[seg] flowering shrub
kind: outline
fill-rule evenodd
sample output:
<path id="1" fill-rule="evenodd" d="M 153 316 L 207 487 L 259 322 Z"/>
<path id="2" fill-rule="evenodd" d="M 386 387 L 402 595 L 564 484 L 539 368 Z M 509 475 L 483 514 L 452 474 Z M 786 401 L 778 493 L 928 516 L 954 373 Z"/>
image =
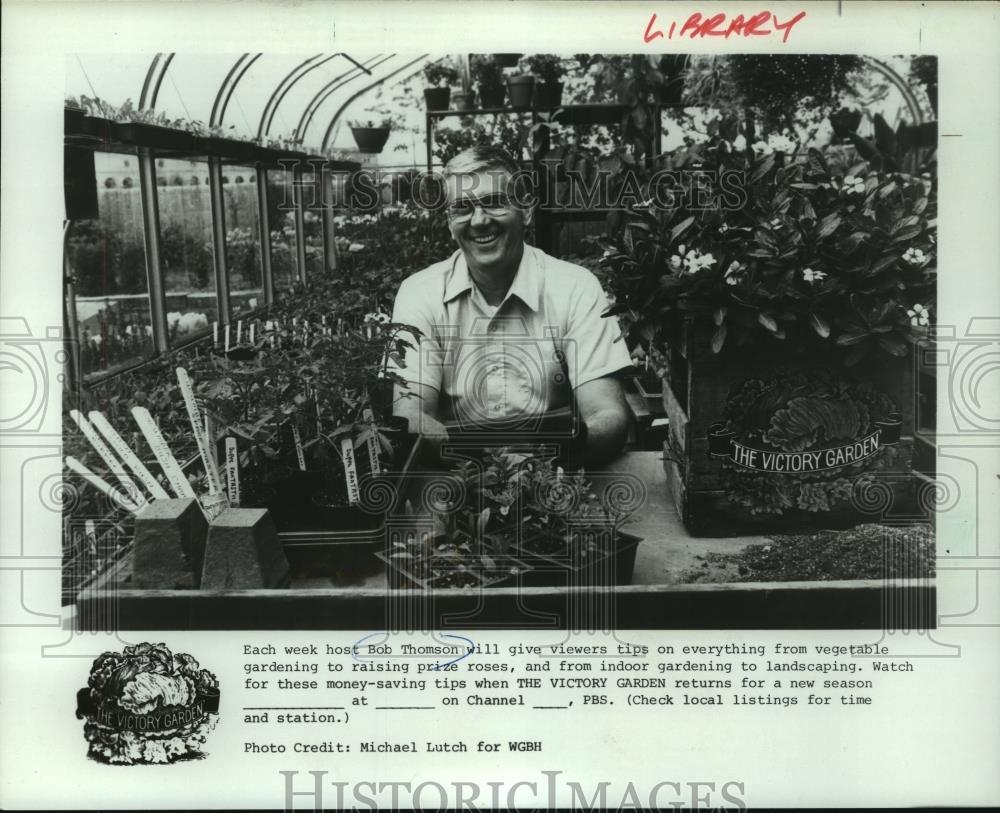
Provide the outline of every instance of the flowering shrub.
<path id="1" fill-rule="evenodd" d="M 698 168 L 717 172 L 694 174 L 683 203 L 667 209 L 649 204 L 632 208 L 619 234 L 603 242 L 605 279 L 615 302 L 606 315 L 619 314 L 631 345 L 660 344 L 687 319 L 711 316 L 715 325 L 711 348 L 718 353 L 729 343 L 742 344 L 764 340 L 795 342 L 816 341 L 845 350 L 848 367 L 873 352 L 903 356 L 931 322 L 935 282 L 935 242 L 934 199 L 929 182 L 903 174 L 869 171 L 866 164 L 856 165 L 846 177 L 833 176 L 818 150 L 792 160 L 778 152 L 747 162 L 726 141 L 717 137 L 705 154 L 711 157 Z M 697 208 L 687 201 L 714 200 L 713 208 Z"/>

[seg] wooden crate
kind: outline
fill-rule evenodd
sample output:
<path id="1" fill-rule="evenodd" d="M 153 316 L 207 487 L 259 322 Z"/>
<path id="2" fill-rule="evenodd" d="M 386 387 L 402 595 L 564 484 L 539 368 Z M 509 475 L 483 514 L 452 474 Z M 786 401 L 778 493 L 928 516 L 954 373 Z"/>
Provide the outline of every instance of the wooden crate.
<path id="1" fill-rule="evenodd" d="M 722 536 L 843 527 L 884 519 L 887 512 L 912 515 L 914 483 L 912 477 L 914 402 L 913 356 L 870 358 L 848 371 L 843 367 L 842 355 L 835 350 L 820 353 L 815 347 L 790 346 L 778 340 L 748 349 L 728 347 L 716 355 L 710 347 L 713 326 L 690 323 L 676 335 L 670 350 L 670 371 L 663 390 L 664 408 L 670 423 L 664 454 L 668 488 L 687 529 L 695 536 Z M 823 367 L 862 383 L 871 384 L 894 400 L 902 417 L 902 430 L 892 463 L 885 466 L 875 475 L 892 490 L 891 506 L 873 511 L 862 511 L 845 500 L 827 511 L 811 512 L 796 508 L 781 515 L 757 514 L 730 499 L 724 483 L 724 460 L 709 454 L 708 429 L 722 420 L 725 402 L 734 388 L 750 378 L 768 379 L 780 373 L 812 370 Z"/>

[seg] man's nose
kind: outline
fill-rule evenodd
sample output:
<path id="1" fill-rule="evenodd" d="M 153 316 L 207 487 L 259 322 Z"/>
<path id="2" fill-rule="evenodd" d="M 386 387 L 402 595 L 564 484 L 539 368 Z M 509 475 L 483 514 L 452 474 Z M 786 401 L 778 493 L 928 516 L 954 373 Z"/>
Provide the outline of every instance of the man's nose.
<path id="1" fill-rule="evenodd" d="M 481 205 L 475 205 L 473 213 L 470 222 L 471 226 L 485 225 L 491 220 L 490 216 L 486 213 Z"/>

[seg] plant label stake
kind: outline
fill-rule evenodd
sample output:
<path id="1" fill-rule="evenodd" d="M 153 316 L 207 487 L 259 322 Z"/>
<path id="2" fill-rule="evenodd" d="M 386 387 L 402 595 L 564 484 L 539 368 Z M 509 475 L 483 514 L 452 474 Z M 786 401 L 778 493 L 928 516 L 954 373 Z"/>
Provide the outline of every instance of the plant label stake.
<path id="1" fill-rule="evenodd" d="M 293 424 L 292 429 L 293 438 L 300 470 L 306 471 L 306 464 L 300 434 L 297 425 Z"/>
<path id="2" fill-rule="evenodd" d="M 169 495 L 135 453 L 128 446 L 114 428 L 101 413 L 95 410 L 88 413 L 88 418 L 92 425 L 102 434 L 122 460 L 128 465 L 139 479 L 146 487 L 154 499 L 169 499 Z M 133 432 L 133 445 L 137 446 L 138 434 Z"/>
<path id="3" fill-rule="evenodd" d="M 372 410 L 369 408 L 363 411 L 363 418 L 369 425 L 369 433 L 366 444 L 370 462 L 370 468 L 373 474 L 380 474 L 381 470 L 379 462 L 379 449 L 376 435 L 377 430 Z"/>
<path id="4" fill-rule="evenodd" d="M 85 521 L 85 535 L 87 540 L 89 552 L 96 557 L 97 555 L 97 539 L 96 526 L 93 519 L 89 519 Z"/>
<path id="5" fill-rule="evenodd" d="M 360 492 L 358 482 L 358 477 L 354 452 L 353 440 L 348 437 L 341 440 L 341 446 L 349 503 L 354 504 L 360 502 Z"/>
<path id="6" fill-rule="evenodd" d="M 149 412 L 145 407 L 133 407 L 132 414 L 161 467 L 177 497 L 184 498 L 197 498 L 195 493 Z"/>
<path id="7" fill-rule="evenodd" d="M 136 513 L 140 508 L 125 497 L 115 488 L 111 486 L 74 457 L 66 455 L 65 463 L 68 468 L 81 476 L 91 485 L 99 490 L 122 508 L 132 513 Z"/>
<path id="8" fill-rule="evenodd" d="M 213 348 L 218 347 L 218 329 L 219 325 L 218 321 L 213 321 Z"/>
<path id="9" fill-rule="evenodd" d="M 255 334 L 255 323 L 251 322 L 249 325 L 249 344 L 254 346 Z"/>
<path id="10" fill-rule="evenodd" d="M 227 356 L 230 351 L 230 327 L 228 323 L 224 325 L 225 336 L 224 345 L 224 351 Z"/>
<path id="11" fill-rule="evenodd" d="M 239 506 L 240 501 L 239 465 L 237 439 L 231 436 L 226 438 L 225 443 L 226 475 L 227 487 L 230 503 L 234 506 Z"/>
<path id="12" fill-rule="evenodd" d="M 181 367 L 177 367 L 175 371 L 198 449 L 208 476 L 209 492 L 213 496 L 223 491 L 221 481 L 214 457 L 211 452 L 207 428 L 203 425 L 199 409 L 195 401 L 192 383 L 187 371 Z M 228 349 L 228 325 L 227 327 L 227 351 Z"/>
<path id="13" fill-rule="evenodd" d="M 236 332 L 236 337 L 235 342 L 238 347 L 241 344 L 242 336 L 243 321 L 241 319 L 237 321 Z"/>
<path id="14" fill-rule="evenodd" d="M 147 500 L 131 478 L 120 461 L 101 439 L 89 422 L 79 411 L 74 409 L 69 413 L 89 442 L 124 489 L 131 499 L 135 500 L 140 507 L 146 504 Z"/>

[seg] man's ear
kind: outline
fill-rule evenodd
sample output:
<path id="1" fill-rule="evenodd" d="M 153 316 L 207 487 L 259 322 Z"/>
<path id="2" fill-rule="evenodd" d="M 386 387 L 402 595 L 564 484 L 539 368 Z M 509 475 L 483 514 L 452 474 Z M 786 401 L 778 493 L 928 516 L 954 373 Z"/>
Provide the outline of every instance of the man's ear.
<path id="1" fill-rule="evenodd" d="M 521 209 L 524 226 L 526 227 L 532 225 L 536 205 L 537 207 L 537 200 L 533 199 L 526 207 Z"/>

